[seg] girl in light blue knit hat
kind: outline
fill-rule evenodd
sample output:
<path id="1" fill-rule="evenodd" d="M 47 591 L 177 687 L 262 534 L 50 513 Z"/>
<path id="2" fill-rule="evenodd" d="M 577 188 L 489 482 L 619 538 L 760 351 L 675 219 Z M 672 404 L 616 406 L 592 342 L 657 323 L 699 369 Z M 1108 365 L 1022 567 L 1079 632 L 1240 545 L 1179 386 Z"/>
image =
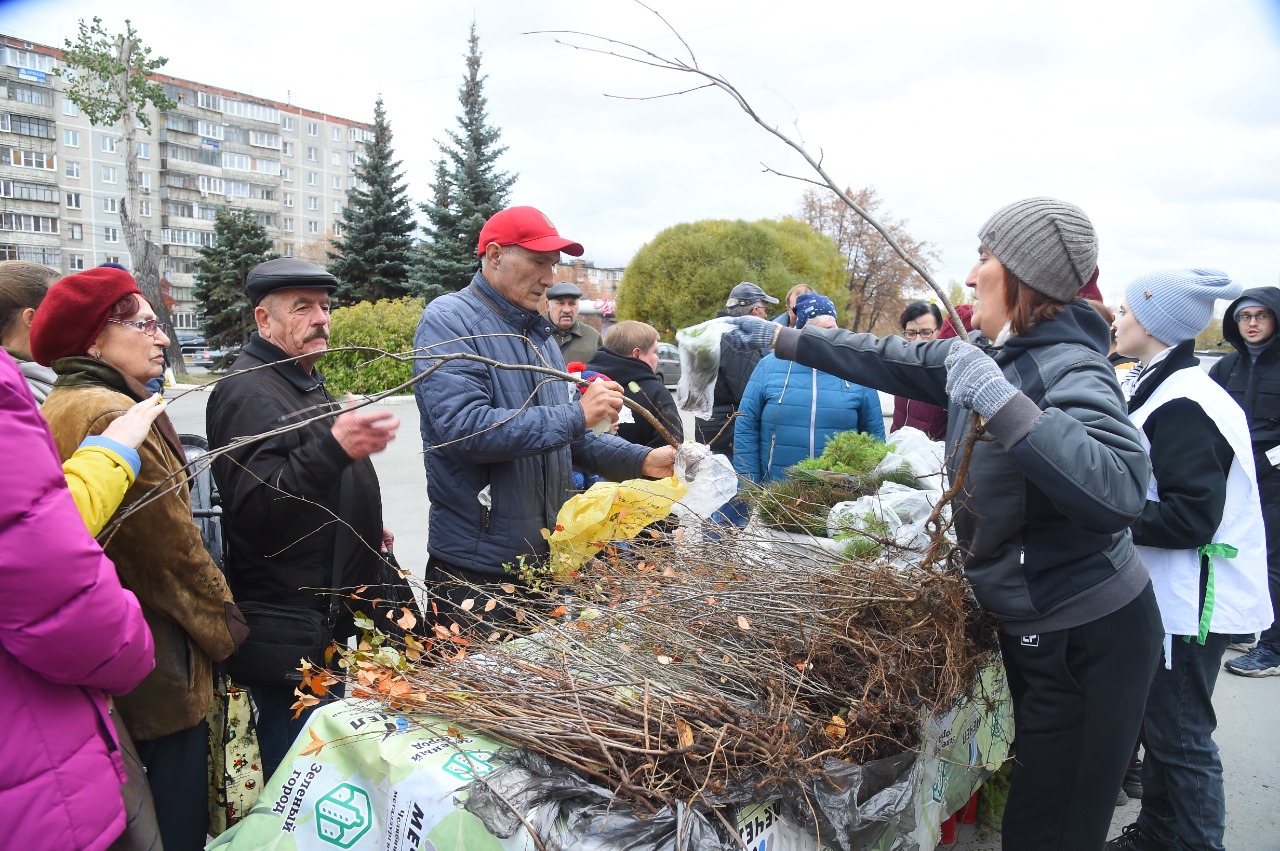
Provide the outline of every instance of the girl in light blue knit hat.
<path id="1" fill-rule="evenodd" d="M 1190 269 L 1146 274 L 1129 285 L 1114 323 L 1118 352 L 1139 358 L 1124 382 L 1132 423 L 1139 428 L 1150 455 L 1152 472 L 1145 506 L 1132 528 L 1133 539 L 1150 572 L 1165 629 L 1164 660 L 1152 682 L 1143 719 L 1142 807 L 1136 822 L 1108 844 L 1107 849 L 1152 849 L 1177 847 L 1222 849 L 1226 813 L 1221 764 L 1212 737 L 1216 722 L 1211 698 L 1230 635 L 1266 628 L 1272 617 L 1266 578 L 1266 543 L 1248 423 L 1239 405 L 1198 366 L 1193 340 L 1211 321 L 1215 300 L 1239 297 L 1242 288 L 1217 269 Z"/>

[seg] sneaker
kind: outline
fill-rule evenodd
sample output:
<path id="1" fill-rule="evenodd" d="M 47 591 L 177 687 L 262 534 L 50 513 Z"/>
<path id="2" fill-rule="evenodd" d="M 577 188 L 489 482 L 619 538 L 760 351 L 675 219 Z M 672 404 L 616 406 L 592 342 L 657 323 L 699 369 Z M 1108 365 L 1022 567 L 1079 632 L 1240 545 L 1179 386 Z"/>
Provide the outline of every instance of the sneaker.
<path id="1" fill-rule="evenodd" d="M 1173 846 L 1159 844 L 1142 831 L 1138 824 L 1134 823 L 1123 828 L 1121 835 L 1107 842 L 1103 851 L 1173 851 Z"/>
<path id="2" fill-rule="evenodd" d="M 1128 764 L 1122 783 L 1122 791 L 1129 799 L 1141 799 L 1143 795 L 1142 778 L 1142 760 L 1135 758 Z"/>
<path id="3" fill-rule="evenodd" d="M 1228 644 L 1227 649 L 1243 653 L 1247 653 L 1256 647 L 1258 642 L 1258 637 L 1256 633 L 1250 634 L 1233 635 L 1231 643 Z"/>
<path id="4" fill-rule="evenodd" d="M 1280 676 L 1280 654 L 1264 644 L 1260 643 L 1244 655 L 1231 659 L 1224 663 L 1224 668 L 1229 672 L 1242 676 L 1258 678 L 1272 676 Z"/>

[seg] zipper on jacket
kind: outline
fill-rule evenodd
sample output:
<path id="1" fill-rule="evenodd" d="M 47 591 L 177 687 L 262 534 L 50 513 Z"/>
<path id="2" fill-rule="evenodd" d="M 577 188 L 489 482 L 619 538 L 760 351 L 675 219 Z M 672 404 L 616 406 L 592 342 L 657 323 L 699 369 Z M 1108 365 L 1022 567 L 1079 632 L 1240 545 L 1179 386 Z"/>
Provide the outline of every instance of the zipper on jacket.
<path id="1" fill-rule="evenodd" d="M 816 457 L 818 454 L 815 449 L 816 433 L 816 416 L 818 397 L 818 380 L 817 369 L 812 369 L 811 394 L 811 412 L 809 430 L 809 457 Z"/>
<path id="2" fill-rule="evenodd" d="M 775 431 L 771 436 L 770 441 L 770 445 L 766 464 L 761 472 L 761 481 L 762 483 L 768 480 L 772 466 L 772 462 L 777 435 Z"/>

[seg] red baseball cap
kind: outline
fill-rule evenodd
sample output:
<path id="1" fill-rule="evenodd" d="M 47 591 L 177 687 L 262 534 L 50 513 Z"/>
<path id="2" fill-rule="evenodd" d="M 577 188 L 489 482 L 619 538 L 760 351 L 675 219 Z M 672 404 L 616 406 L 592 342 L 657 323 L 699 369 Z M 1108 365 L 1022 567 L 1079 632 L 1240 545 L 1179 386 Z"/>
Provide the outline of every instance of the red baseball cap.
<path id="1" fill-rule="evenodd" d="M 555 226 L 545 214 L 531 206 L 518 206 L 505 209 L 495 214 L 487 220 L 479 235 L 477 255 L 482 256 L 488 244 L 495 243 L 501 246 L 518 245 L 535 252 L 561 251 L 573 256 L 580 256 L 585 252 L 582 245 L 560 236 Z"/>

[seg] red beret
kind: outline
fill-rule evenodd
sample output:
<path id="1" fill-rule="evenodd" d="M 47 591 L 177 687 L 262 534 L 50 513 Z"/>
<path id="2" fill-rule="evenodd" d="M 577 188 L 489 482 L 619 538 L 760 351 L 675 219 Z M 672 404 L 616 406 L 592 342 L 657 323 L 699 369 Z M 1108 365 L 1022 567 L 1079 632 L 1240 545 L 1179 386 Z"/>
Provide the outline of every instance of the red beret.
<path id="1" fill-rule="evenodd" d="M 141 293 L 134 278 L 127 271 L 109 267 L 97 267 L 59 280 L 50 288 L 35 313 L 30 330 L 31 353 L 35 361 L 45 366 L 62 357 L 85 355 L 105 325 L 114 304 L 130 293 Z"/>

